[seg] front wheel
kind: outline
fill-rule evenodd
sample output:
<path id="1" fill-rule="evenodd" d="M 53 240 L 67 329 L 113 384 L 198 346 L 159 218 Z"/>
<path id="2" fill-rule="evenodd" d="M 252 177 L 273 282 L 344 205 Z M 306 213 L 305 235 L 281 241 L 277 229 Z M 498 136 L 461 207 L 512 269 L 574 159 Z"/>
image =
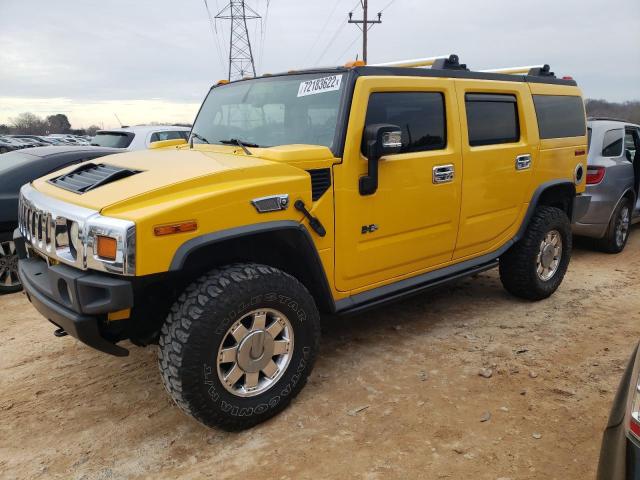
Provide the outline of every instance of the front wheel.
<path id="1" fill-rule="evenodd" d="M 159 364 L 165 388 L 179 407 L 205 425 L 220 427 L 227 430 L 238 430 L 250 427 L 271 417 L 284 409 L 303 387 L 312 368 L 318 350 L 320 334 L 319 314 L 311 296 L 304 286 L 293 277 L 275 268 L 256 264 L 238 264 L 211 271 L 189 286 L 174 305 L 161 331 L 159 353 Z"/>
<path id="2" fill-rule="evenodd" d="M 616 209 L 612 216 L 609 226 L 605 235 L 600 241 L 600 246 L 603 251 L 609 253 L 619 253 L 623 251 L 626 245 L 630 231 L 632 205 L 630 200 L 625 196 Z"/>
<path id="3" fill-rule="evenodd" d="M 546 206 L 537 208 L 529 224 L 523 237 L 500 258 L 499 267 L 500 278 L 505 289 L 515 296 L 530 300 L 540 300 L 548 297 L 554 293 L 561 283 L 567 270 L 570 259 L 572 247 L 572 237 L 569 219 L 563 210 Z"/>

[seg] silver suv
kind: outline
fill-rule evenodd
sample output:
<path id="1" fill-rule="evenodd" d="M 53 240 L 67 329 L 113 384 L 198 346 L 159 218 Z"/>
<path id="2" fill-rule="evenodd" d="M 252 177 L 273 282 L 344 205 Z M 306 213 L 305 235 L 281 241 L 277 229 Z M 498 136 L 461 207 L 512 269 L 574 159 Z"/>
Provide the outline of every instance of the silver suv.
<path id="1" fill-rule="evenodd" d="M 590 197 L 590 205 L 588 211 L 573 224 L 573 234 L 596 238 L 604 251 L 611 253 L 620 253 L 627 243 L 631 224 L 640 221 L 640 202 L 638 196 L 640 177 L 640 126 L 619 120 L 603 118 L 589 118 L 588 123 L 589 146 L 586 195 Z"/>

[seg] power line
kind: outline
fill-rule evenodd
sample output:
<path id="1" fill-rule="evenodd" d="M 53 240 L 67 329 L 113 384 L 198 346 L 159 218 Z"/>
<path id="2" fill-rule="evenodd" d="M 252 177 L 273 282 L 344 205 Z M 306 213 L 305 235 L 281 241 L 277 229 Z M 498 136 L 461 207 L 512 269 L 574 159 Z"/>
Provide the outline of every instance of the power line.
<path id="1" fill-rule="evenodd" d="M 393 4 L 396 0 L 391 0 L 387 5 L 380 10 L 381 14 L 383 12 Z"/>
<path id="2" fill-rule="evenodd" d="M 261 41 L 259 59 L 259 69 L 262 70 L 263 62 L 264 49 L 266 40 L 267 29 L 268 23 L 268 18 L 269 12 L 270 0 L 267 0 L 265 14 L 263 20 L 261 20 Z"/>
<path id="3" fill-rule="evenodd" d="M 349 51 L 358 40 L 360 38 L 359 35 L 354 38 L 354 39 L 343 52 L 339 55 L 334 63 L 337 64 L 341 63 L 340 62 L 340 58 L 341 60 L 345 54 Z"/>
<path id="4" fill-rule="evenodd" d="M 341 0 L 337 0 L 334 5 L 325 22 L 321 29 L 319 31 L 312 45 L 309 49 L 307 53 L 308 57 L 318 43 L 319 39 L 321 38 L 322 34 L 328 25 L 339 4 Z"/>
<path id="5" fill-rule="evenodd" d="M 324 56 L 335 41 L 340 33 L 344 29 L 345 23 L 342 23 L 339 28 L 338 28 L 329 42 L 323 51 L 317 59 L 314 65 L 317 65 Z"/>
<path id="6" fill-rule="evenodd" d="M 220 41 L 218 36 L 214 18 L 213 17 L 209 8 L 207 0 L 204 0 L 205 7 L 209 18 L 209 24 L 212 35 L 214 37 L 215 43 L 217 49 L 219 60 L 223 70 L 224 70 L 224 63 L 222 49 L 220 45 Z M 217 0 L 216 3 L 217 5 Z"/>

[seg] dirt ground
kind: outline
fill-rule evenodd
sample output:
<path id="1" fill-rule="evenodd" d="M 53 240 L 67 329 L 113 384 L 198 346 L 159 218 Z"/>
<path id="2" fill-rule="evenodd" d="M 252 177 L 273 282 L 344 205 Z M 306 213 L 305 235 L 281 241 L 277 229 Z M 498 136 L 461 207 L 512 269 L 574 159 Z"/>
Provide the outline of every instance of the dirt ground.
<path id="1" fill-rule="evenodd" d="M 591 250 L 588 244 L 577 247 L 562 288 L 550 299 L 537 303 L 522 302 L 504 293 L 495 271 L 358 317 L 325 321 L 321 355 L 308 385 L 283 414 L 251 430 L 235 434 L 205 428 L 172 406 L 162 387 L 157 370 L 155 348 L 133 348 L 129 358 L 115 358 L 87 348 L 70 337 L 54 338 L 52 327 L 36 313 L 22 294 L 0 296 L 0 477 L 5 478 L 67 478 L 90 479 L 151 478 L 240 478 L 299 479 L 303 478 L 548 479 L 586 479 L 594 477 L 602 431 L 618 381 L 635 342 L 640 339 L 640 228 L 636 228 L 624 253 L 614 257 Z"/>

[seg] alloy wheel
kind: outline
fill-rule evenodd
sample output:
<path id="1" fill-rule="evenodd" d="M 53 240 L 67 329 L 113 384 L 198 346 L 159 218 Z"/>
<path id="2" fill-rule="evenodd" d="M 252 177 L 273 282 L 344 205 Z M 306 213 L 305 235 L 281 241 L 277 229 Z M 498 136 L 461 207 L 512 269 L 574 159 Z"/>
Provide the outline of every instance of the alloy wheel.
<path id="1" fill-rule="evenodd" d="M 228 330 L 218 351 L 217 362 L 218 377 L 225 388 L 234 395 L 242 397 L 248 397 L 258 395 L 265 392 L 276 383 L 285 371 L 291 359 L 293 348 L 294 335 L 292 325 L 285 315 L 275 309 L 259 309 L 246 314 L 232 325 Z"/>
<path id="2" fill-rule="evenodd" d="M 538 277 L 543 281 L 547 281 L 551 279 L 558 270 L 562 256 L 562 238 L 560 234 L 557 230 L 550 230 L 541 242 L 539 252 L 536 261 L 536 268 Z"/>

